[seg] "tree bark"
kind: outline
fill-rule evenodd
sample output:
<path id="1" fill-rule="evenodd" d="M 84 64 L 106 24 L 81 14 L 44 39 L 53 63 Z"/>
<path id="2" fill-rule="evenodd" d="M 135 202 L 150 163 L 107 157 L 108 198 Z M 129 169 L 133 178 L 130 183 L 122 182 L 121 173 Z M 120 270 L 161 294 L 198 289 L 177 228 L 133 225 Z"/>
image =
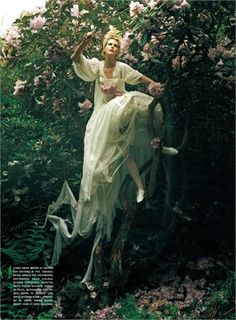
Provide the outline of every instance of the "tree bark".
<path id="1" fill-rule="evenodd" d="M 98 285 L 100 285 L 102 283 L 103 271 L 103 246 L 102 239 L 98 244 L 95 250 L 94 265 L 94 277 L 97 284 Z"/>
<path id="2" fill-rule="evenodd" d="M 111 287 L 123 287 L 127 280 L 124 276 L 122 268 L 122 257 L 124 249 L 125 243 L 127 239 L 128 232 L 133 221 L 135 213 L 135 210 L 132 204 L 128 202 L 126 195 L 127 194 L 129 185 L 131 181 L 131 178 L 128 174 L 125 179 L 120 192 L 120 199 L 122 204 L 123 214 L 120 228 L 117 235 L 112 248 L 111 255 L 110 281 Z"/>

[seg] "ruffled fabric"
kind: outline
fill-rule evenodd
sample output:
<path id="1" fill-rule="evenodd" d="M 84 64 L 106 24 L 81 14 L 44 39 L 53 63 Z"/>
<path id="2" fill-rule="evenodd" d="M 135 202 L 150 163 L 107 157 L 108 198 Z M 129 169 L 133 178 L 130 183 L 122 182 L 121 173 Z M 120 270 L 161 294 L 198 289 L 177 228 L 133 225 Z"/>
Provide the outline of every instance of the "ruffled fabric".
<path id="1" fill-rule="evenodd" d="M 51 264 L 53 266 L 58 263 L 63 245 L 69 244 L 77 236 L 88 237 L 96 224 L 96 234 L 88 268 L 82 282 L 91 280 L 94 251 L 99 241 L 105 237 L 109 240 L 111 236 L 116 203 L 122 180 L 126 172 L 123 165 L 130 152 L 139 166 L 151 157 L 152 152 L 147 128 L 148 112 L 148 107 L 154 98 L 136 91 L 126 92 L 124 83 L 137 84 L 140 80 L 142 74 L 123 63 L 117 62 L 112 79 L 107 79 L 103 71 L 103 63 L 96 59 L 87 59 L 82 55 L 79 63 L 73 63 L 74 70 L 79 77 L 85 81 L 92 81 L 96 80 L 94 98 L 94 111 L 87 124 L 84 140 L 84 152 L 83 171 L 79 196 L 79 204 L 77 208 L 75 198 L 67 182 L 64 183 L 62 190 L 56 202 L 49 206 L 46 220 L 52 223 L 56 231 L 54 252 Z M 56 215 L 63 203 L 71 206 L 71 217 L 69 222 Z M 109 95 L 103 91 L 104 85 L 117 88 Z M 158 121 L 162 123 L 162 114 L 161 107 L 157 106 L 156 113 Z M 67 229 L 70 223 L 72 227 L 72 233 Z M 119 95 L 115 96 L 117 91 Z"/>

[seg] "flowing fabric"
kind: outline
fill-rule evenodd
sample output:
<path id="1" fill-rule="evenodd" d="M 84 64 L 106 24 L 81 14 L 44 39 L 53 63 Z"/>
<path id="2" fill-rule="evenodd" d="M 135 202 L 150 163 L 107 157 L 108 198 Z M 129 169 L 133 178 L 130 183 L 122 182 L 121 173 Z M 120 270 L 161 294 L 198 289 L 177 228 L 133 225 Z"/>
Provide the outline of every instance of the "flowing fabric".
<path id="1" fill-rule="evenodd" d="M 96 224 L 96 234 L 88 268 L 82 282 L 90 281 L 92 272 L 94 251 L 99 241 L 105 237 L 109 240 L 111 236 L 113 222 L 118 194 L 125 171 L 123 164 L 130 152 L 139 166 L 151 156 L 150 138 L 147 131 L 148 107 L 154 98 L 137 91 L 126 92 L 125 87 L 126 83 L 133 85 L 140 83 L 141 74 L 123 62 L 117 62 L 111 79 L 106 78 L 104 71 L 104 62 L 94 58 L 88 59 L 81 55 L 79 63 L 73 63 L 74 70 L 78 77 L 86 81 L 95 81 L 94 104 L 94 110 L 87 124 L 84 141 L 84 149 L 83 172 L 80 188 L 78 207 L 75 198 L 67 182 L 65 182 L 57 201 L 49 206 L 46 220 L 52 223 L 56 231 L 54 250 L 51 265 L 53 266 L 57 264 L 60 256 L 63 244 L 69 244 L 78 234 L 82 237 L 88 237 Z M 55 215 L 63 204 L 69 204 L 71 208 L 71 220 L 69 221 Z M 162 123 L 162 113 L 161 106 L 157 105 L 155 112 L 159 128 Z M 71 222 L 73 231 L 69 233 L 68 226 Z"/>

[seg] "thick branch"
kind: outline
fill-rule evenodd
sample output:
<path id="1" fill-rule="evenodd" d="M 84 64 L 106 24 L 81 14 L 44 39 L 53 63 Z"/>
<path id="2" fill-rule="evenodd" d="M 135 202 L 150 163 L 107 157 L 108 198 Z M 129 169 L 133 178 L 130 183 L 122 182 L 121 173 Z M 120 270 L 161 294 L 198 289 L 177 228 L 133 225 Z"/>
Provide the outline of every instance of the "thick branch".
<path id="1" fill-rule="evenodd" d="M 151 167 L 149 182 L 147 196 L 149 199 L 152 196 L 156 187 L 156 177 L 158 168 L 160 161 L 160 149 L 157 149 L 154 154 Z M 159 101 L 156 97 L 149 106 L 149 111 L 148 109 L 149 114 L 148 125 L 149 134 L 151 138 L 151 139 L 156 137 L 157 135 L 156 130 L 154 124 L 154 112 L 155 108 Z"/>
<path id="2" fill-rule="evenodd" d="M 185 149 L 186 147 L 189 135 L 189 114 L 187 114 L 187 118 L 186 119 L 184 133 L 181 144 L 181 145 L 176 149 L 180 151 L 181 150 Z"/>

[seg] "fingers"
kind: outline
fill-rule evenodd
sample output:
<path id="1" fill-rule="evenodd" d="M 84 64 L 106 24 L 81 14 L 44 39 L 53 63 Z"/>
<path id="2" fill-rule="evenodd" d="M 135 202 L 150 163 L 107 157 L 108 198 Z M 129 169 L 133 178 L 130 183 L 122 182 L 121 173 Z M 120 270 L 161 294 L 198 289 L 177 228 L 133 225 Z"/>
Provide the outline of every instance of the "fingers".
<path id="1" fill-rule="evenodd" d="M 88 38 L 92 37 L 93 33 L 94 32 L 89 32 L 86 34 L 87 38 Z"/>
<path id="2" fill-rule="evenodd" d="M 85 34 L 84 39 L 85 41 L 89 41 L 92 37 L 93 36 L 93 32 L 89 32 Z"/>

